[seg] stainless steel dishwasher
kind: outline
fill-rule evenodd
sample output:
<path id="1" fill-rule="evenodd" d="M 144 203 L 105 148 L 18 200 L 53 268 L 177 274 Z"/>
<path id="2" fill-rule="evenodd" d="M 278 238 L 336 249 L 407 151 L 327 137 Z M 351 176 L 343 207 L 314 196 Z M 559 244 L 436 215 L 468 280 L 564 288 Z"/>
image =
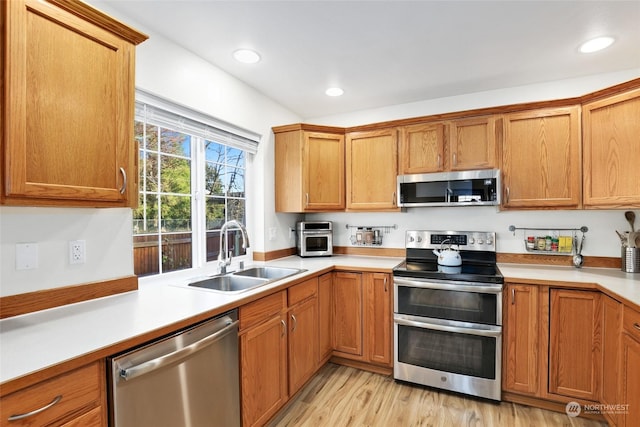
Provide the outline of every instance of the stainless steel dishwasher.
<path id="1" fill-rule="evenodd" d="M 240 409 L 238 352 L 238 324 L 237 309 L 215 318 L 154 342 L 108 358 L 110 410 L 110 427 L 170 427 L 241 426 Z"/>

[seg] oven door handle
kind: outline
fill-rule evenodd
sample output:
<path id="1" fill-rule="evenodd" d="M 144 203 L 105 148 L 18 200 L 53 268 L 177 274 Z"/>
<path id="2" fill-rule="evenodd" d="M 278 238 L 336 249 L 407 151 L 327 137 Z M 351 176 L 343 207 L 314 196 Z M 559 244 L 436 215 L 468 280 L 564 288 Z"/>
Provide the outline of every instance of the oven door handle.
<path id="1" fill-rule="evenodd" d="M 469 335 L 474 335 L 490 337 L 500 337 L 502 333 L 501 330 L 490 330 L 476 329 L 452 326 L 420 322 L 399 318 L 395 318 L 394 322 L 399 325 L 416 327 L 424 329 L 429 329 L 447 332 L 468 334 Z"/>
<path id="2" fill-rule="evenodd" d="M 500 294 L 503 290 L 502 285 L 482 285 L 468 284 L 467 282 L 451 281 L 444 281 L 432 280 L 426 281 L 410 280 L 402 278 L 394 277 L 394 284 L 402 286 L 406 286 L 427 289 L 468 292 L 494 294 Z"/>

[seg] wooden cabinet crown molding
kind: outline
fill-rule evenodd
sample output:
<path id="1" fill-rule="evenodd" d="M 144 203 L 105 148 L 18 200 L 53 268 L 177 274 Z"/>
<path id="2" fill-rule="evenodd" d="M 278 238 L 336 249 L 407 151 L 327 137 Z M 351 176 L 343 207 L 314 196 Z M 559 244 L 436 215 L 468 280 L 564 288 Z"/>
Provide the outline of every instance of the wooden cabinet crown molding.
<path id="1" fill-rule="evenodd" d="M 129 42 L 137 45 L 148 39 L 148 35 L 138 31 L 85 3 L 77 0 L 45 0 L 47 1 L 38 0 L 39 3 L 48 3 L 63 9 L 112 33 L 119 36 Z"/>

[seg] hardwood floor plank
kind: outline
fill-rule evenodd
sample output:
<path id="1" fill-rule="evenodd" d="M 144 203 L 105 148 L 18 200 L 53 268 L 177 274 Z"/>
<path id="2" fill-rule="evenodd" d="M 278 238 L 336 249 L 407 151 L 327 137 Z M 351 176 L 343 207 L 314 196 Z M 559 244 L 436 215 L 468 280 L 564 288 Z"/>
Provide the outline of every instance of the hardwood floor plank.
<path id="1" fill-rule="evenodd" d="M 390 377 L 330 363 L 326 365 L 267 426 L 272 427 L 427 427 L 537 427 L 546 426 L 589 427 L 603 427 L 607 424 L 582 418 L 571 418 L 564 414 L 506 402 L 498 403 L 395 381 Z"/>

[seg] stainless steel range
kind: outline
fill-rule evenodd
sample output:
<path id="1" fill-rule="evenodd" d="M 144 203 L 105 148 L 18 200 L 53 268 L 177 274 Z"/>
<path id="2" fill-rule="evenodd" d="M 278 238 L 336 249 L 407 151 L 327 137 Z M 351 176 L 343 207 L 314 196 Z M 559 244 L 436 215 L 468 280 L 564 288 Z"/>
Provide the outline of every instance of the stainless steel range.
<path id="1" fill-rule="evenodd" d="M 503 277 L 496 265 L 495 232 L 428 231 L 406 231 L 406 260 L 394 269 L 394 379 L 401 380 L 500 401 L 501 396 L 502 302 Z"/>

